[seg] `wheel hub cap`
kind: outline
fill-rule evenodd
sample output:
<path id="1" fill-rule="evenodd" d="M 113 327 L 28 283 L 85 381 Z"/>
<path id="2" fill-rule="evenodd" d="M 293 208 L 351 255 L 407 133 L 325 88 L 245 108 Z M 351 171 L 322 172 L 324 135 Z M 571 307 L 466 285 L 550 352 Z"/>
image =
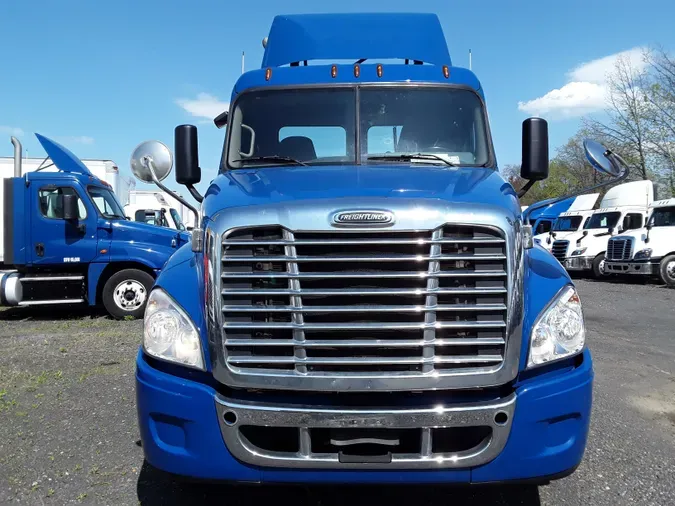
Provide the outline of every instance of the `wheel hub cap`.
<path id="1" fill-rule="evenodd" d="M 116 305 L 121 309 L 125 311 L 134 311 L 143 305 L 146 299 L 146 290 L 142 283 L 135 280 L 127 280 L 118 284 L 113 293 L 113 299 Z"/>

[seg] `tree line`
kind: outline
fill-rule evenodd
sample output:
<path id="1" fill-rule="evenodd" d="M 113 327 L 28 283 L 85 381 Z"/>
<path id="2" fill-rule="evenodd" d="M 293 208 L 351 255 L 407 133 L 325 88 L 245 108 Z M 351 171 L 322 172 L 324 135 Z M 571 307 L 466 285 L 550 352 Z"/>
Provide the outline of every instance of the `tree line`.
<path id="1" fill-rule="evenodd" d="M 604 177 L 592 169 L 586 160 L 583 148 L 583 139 L 588 138 L 596 140 L 621 155 L 630 167 L 629 180 L 649 179 L 654 182 L 658 198 L 663 199 L 675 195 L 675 59 L 663 49 L 649 49 L 642 54 L 643 64 L 637 67 L 627 58 L 619 58 L 612 73 L 608 78 L 607 93 L 607 104 L 603 118 L 599 119 L 589 116 L 583 118 L 578 132 L 565 144 L 557 149 L 550 163 L 550 175 L 548 179 L 537 184 L 520 200 L 524 206 L 541 200 L 559 196 L 600 182 Z M 519 177 L 520 165 L 509 165 L 503 168 L 504 175 L 518 191 L 526 182 Z"/>

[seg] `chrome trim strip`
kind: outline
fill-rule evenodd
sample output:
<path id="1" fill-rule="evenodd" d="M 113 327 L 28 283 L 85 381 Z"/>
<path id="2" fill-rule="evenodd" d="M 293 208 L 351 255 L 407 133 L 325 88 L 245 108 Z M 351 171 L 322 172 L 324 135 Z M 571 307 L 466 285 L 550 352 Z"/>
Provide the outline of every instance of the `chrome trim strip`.
<path id="1" fill-rule="evenodd" d="M 302 308 L 294 306 L 244 306 L 228 305 L 222 306 L 222 312 L 253 312 L 255 313 L 296 312 L 301 309 L 303 313 L 342 312 L 375 312 L 420 313 L 425 311 L 446 312 L 487 311 L 503 311 L 507 309 L 505 304 L 494 303 L 496 304 L 461 304 L 451 305 L 443 304 L 410 306 L 412 305 L 383 305 L 379 306 L 365 305 L 337 306 L 303 306 Z"/>
<path id="2" fill-rule="evenodd" d="M 505 255 L 471 255 L 467 254 L 453 255 L 439 255 L 437 256 L 415 255 L 365 256 L 328 256 L 324 257 L 318 256 L 305 257 L 297 256 L 232 256 L 222 259 L 223 262 L 328 262 L 387 262 L 406 261 L 410 262 L 415 261 L 449 261 L 472 260 L 486 260 L 497 261 L 506 259 Z"/>
<path id="3" fill-rule="evenodd" d="M 396 348 L 407 347 L 421 347 L 426 344 L 432 344 L 436 346 L 492 346 L 506 344 L 503 338 L 436 338 L 432 341 L 418 340 L 403 339 L 405 340 L 379 339 L 346 339 L 342 340 L 338 339 L 328 340 L 305 340 L 302 345 L 306 348 L 337 347 L 351 347 L 355 348 L 366 347 Z M 284 339 L 225 339 L 225 346 L 293 346 L 297 344 L 296 340 Z"/>
<path id="4" fill-rule="evenodd" d="M 516 393 L 505 398 L 488 402 L 419 408 L 383 409 L 360 409 L 332 407 L 278 405 L 261 405 L 255 402 L 239 401 L 216 395 L 215 405 L 223 438 L 228 449 L 235 458 L 247 464 L 259 466 L 313 469 L 438 469 L 475 467 L 489 462 L 498 456 L 505 446 L 510 433 L 516 402 Z M 338 453 L 314 453 L 311 449 L 310 428 L 363 429 L 369 428 L 388 429 L 421 429 L 420 453 L 401 454 L 393 453 L 389 463 L 370 463 L 340 462 Z M 432 428 L 477 427 L 490 427 L 492 434 L 474 448 L 454 453 L 432 453 Z M 276 452 L 263 449 L 252 444 L 240 431 L 241 426 L 294 427 L 299 428 L 299 452 Z M 495 417 L 499 412 L 508 416 L 505 424 L 496 424 Z M 236 421 L 233 425 L 224 422 L 225 413 L 235 414 Z"/>
<path id="5" fill-rule="evenodd" d="M 370 322 L 366 323 L 331 323 L 327 324 L 319 323 L 298 323 L 268 322 L 240 323 L 236 322 L 230 323 L 226 322 L 223 326 L 226 329 L 292 329 L 315 330 L 357 330 L 400 329 L 404 330 L 425 329 L 446 329 L 450 328 L 457 329 L 481 329 L 502 328 L 506 326 L 506 323 L 502 321 L 461 321 L 439 322 L 433 322 L 424 323 L 410 322 L 384 323 L 378 322 L 374 323 Z M 296 311 L 300 311 L 299 307 Z"/>
<path id="6" fill-rule="evenodd" d="M 417 279 L 432 278 L 453 278 L 476 277 L 503 277 L 507 275 L 505 271 L 501 270 L 482 270 L 478 271 L 460 270 L 454 270 L 450 272 L 436 272 L 430 273 L 426 271 L 418 272 L 404 272 L 390 273 L 386 272 L 370 273 L 357 272 L 325 273 L 300 273 L 296 274 L 286 273 L 266 273 L 264 272 L 251 274 L 249 273 L 222 273 L 222 279 L 286 279 L 290 278 L 305 279 L 341 279 L 360 278 L 369 279 L 390 278 L 394 279 L 403 278 Z"/>
<path id="7" fill-rule="evenodd" d="M 272 289 L 264 290 L 260 289 L 248 290 L 242 289 L 222 290 L 222 295 L 305 295 L 309 296 L 314 295 L 415 295 L 438 294 L 452 294 L 459 295 L 468 294 L 485 295 L 502 294 L 507 293 L 507 289 L 501 288 L 428 288 L 425 290 L 412 288 L 414 289 L 301 289 L 294 290 L 286 289 Z"/>

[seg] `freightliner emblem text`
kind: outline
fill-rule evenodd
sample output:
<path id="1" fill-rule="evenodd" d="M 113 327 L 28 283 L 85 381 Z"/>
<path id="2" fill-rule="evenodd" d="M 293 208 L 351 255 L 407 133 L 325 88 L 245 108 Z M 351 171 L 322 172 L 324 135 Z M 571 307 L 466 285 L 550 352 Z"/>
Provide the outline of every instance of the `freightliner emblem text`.
<path id="1" fill-rule="evenodd" d="M 351 211 L 340 211 L 333 214 L 332 221 L 334 225 L 343 226 L 376 226 L 389 225 L 394 223 L 394 214 L 389 211 L 363 210 L 355 210 Z"/>

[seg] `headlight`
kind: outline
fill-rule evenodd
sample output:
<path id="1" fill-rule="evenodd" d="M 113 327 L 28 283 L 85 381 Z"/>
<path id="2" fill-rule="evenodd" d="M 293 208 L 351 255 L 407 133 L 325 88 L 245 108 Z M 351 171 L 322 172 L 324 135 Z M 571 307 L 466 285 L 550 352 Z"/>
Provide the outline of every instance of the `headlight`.
<path id="1" fill-rule="evenodd" d="M 144 317 L 144 328 L 143 347 L 146 353 L 160 359 L 204 370 L 204 363 L 200 338 L 195 326 L 185 312 L 162 289 L 156 288 L 150 293 Z"/>
<path id="2" fill-rule="evenodd" d="M 571 356 L 581 351 L 585 344 L 585 329 L 580 300 L 576 291 L 572 286 L 566 286 L 556 297 L 552 303 L 539 315 L 533 328 L 532 332 L 528 362 L 528 368 Z"/>
<path id="3" fill-rule="evenodd" d="M 581 255 L 586 252 L 587 248 L 588 247 L 584 247 L 584 248 L 577 249 L 573 251 L 571 256 L 576 256 Z"/>
<path id="4" fill-rule="evenodd" d="M 635 261 L 636 260 L 641 260 L 648 259 L 651 257 L 652 253 L 652 249 L 648 248 L 637 252 L 634 256 Z"/>

